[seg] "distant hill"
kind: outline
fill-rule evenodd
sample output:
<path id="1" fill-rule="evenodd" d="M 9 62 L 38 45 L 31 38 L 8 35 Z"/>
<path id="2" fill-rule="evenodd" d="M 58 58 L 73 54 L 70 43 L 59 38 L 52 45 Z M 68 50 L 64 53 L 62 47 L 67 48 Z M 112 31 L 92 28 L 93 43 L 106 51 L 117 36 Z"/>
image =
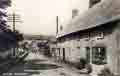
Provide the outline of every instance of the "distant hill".
<path id="1" fill-rule="evenodd" d="M 31 40 L 44 40 L 48 39 L 46 40 L 51 39 L 49 40 L 53 39 L 56 39 L 55 36 L 49 35 L 29 35 L 31 34 L 27 35 L 29 34 L 25 34 L 23 35 L 24 39 Z"/>

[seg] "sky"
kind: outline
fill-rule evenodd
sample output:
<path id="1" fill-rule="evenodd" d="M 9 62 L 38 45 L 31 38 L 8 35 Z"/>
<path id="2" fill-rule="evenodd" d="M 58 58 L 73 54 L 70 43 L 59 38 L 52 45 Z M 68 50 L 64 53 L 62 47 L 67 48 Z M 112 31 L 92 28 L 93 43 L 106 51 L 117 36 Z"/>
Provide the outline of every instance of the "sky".
<path id="1" fill-rule="evenodd" d="M 21 15 L 21 20 L 23 21 L 22 23 L 18 23 L 16 24 L 16 28 L 21 32 L 27 34 L 39 34 L 37 35 L 41 34 L 50 35 L 55 35 L 56 31 L 56 16 L 59 16 L 59 25 L 63 25 L 63 29 L 64 28 L 66 23 L 68 23 L 71 18 L 72 12 L 71 10 L 75 8 L 79 9 L 79 12 L 82 13 L 84 13 L 82 12 L 88 9 L 88 0 L 12 0 L 12 7 L 10 8 L 8 8 L 10 14 L 14 9 L 16 12 L 16 13 Z"/>

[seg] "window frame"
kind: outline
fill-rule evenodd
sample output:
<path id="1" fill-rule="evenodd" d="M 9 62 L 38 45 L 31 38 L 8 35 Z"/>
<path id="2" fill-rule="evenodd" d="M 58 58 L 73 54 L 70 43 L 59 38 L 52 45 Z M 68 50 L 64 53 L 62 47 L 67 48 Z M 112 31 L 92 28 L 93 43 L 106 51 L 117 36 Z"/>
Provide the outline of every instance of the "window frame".
<path id="1" fill-rule="evenodd" d="M 92 47 L 92 63 L 95 64 L 101 65 L 102 64 L 106 64 L 107 62 L 107 52 L 106 47 Z M 103 51 L 104 50 L 104 52 L 100 52 Z"/>

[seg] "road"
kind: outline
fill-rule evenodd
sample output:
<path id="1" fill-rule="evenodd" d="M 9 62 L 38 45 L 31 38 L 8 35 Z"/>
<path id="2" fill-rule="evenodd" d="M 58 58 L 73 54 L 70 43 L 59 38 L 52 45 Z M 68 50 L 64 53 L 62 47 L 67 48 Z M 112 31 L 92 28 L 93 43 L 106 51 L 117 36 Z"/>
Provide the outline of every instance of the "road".
<path id="1" fill-rule="evenodd" d="M 26 59 L 24 60 L 26 61 L 17 64 L 12 68 L 8 71 L 10 72 L 4 73 L 3 72 L 3 76 L 87 76 L 85 75 L 81 75 L 77 72 L 75 71 L 71 68 L 64 65 L 60 65 L 60 64 L 54 62 L 47 58 L 42 55 L 34 54 L 35 53 L 30 53 Z"/>

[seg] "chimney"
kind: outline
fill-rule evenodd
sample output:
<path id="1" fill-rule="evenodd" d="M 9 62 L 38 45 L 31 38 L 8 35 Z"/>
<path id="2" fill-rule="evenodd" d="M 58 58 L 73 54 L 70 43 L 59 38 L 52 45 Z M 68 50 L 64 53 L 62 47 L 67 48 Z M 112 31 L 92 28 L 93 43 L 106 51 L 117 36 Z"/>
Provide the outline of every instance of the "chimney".
<path id="1" fill-rule="evenodd" d="M 76 16 L 78 15 L 78 10 L 77 9 L 73 9 L 72 12 L 72 19 Z"/>
<path id="2" fill-rule="evenodd" d="M 101 1 L 102 0 L 89 0 L 89 8 L 90 8 Z"/>

